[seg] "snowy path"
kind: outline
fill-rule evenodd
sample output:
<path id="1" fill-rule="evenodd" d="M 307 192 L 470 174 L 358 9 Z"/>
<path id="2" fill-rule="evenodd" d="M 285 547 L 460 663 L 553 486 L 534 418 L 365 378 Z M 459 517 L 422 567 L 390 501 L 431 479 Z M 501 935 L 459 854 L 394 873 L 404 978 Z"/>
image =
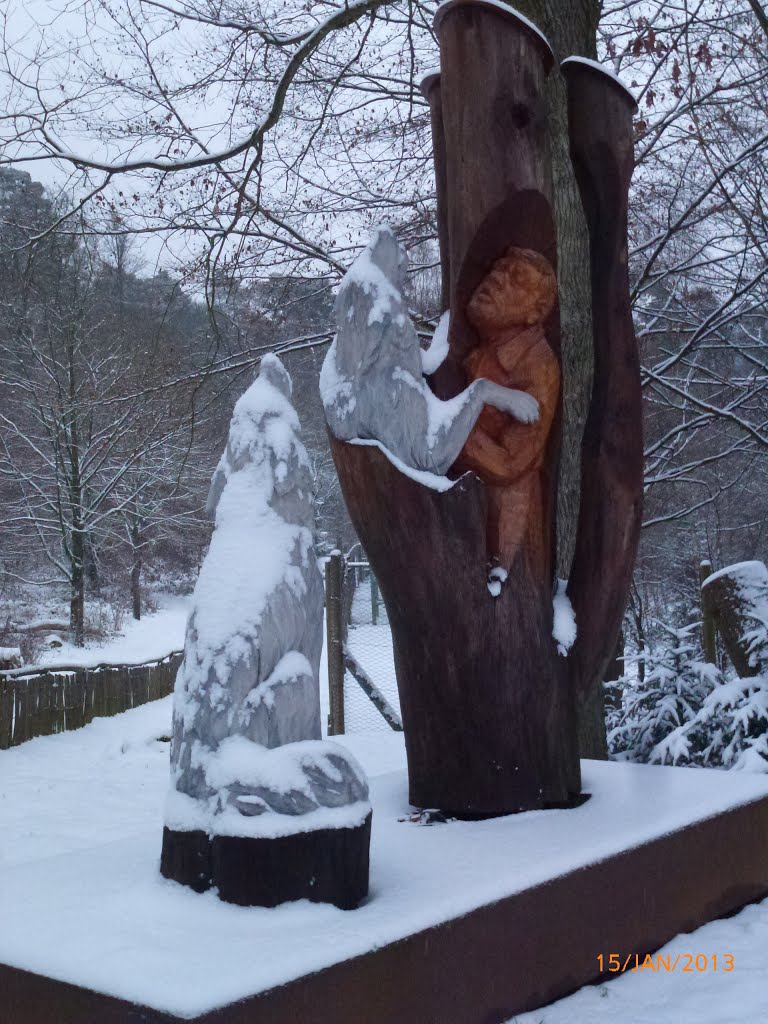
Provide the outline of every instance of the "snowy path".
<path id="1" fill-rule="evenodd" d="M 332 909 L 297 905 L 278 912 L 231 909 L 208 897 L 197 897 L 155 878 L 161 808 L 167 783 L 168 744 L 160 740 L 170 729 L 170 698 L 66 734 L 40 738 L 0 754 L 0 877 L 9 907 L 21 891 L 27 915 L 13 913 L 14 934 L 7 936 L 14 951 L 21 940 L 40 957 L 60 955 L 65 931 L 72 939 L 70 919 L 82 922 L 82 943 L 92 942 L 88 922 L 104 911 L 82 899 L 82 863 L 90 864 L 92 883 L 106 885 L 105 893 L 121 923 L 110 940 L 115 949 L 86 960 L 95 982 L 113 954 L 125 959 L 142 958 L 134 934 L 150 938 L 145 924 L 131 928 L 131 917 L 152 922 L 151 933 L 171 930 L 183 945 L 200 913 L 212 935 L 226 944 L 241 940 L 245 949 L 257 939 L 251 932 L 265 914 L 272 914 L 268 929 L 276 950 L 284 946 L 292 964 L 298 955 L 289 942 L 290 927 L 322 927 L 329 941 L 340 943 L 351 916 Z M 636 974 L 583 990 L 555 1005 L 516 1018 L 515 1024 L 728 1024 L 768 1021 L 768 900 L 727 921 L 716 922 L 671 943 L 664 952 L 717 955 L 722 966 L 728 953 L 734 958 L 734 971 L 712 973 Z M 403 795 L 393 790 L 390 773 L 403 765 L 402 736 L 390 732 L 347 737 L 344 741 L 362 761 L 385 798 L 386 813 L 377 826 L 384 843 L 374 874 L 374 899 L 353 921 L 390 921 L 393 928 L 409 917 L 429 915 L 447 886 L 435 866 L 451 847 L 470 883 L 498 886 L 500 867 L 482 837 L 509 826 L 510 819 L 476 825 L 452 824 L 449 831 L 416 829 L 419 841 L 429 843 L 429 854 L 421 868 L 407 848 L 413 834 L 393 819 Z M 512 823 L 522 841 L 505 848 L 504 861 L 519 858 L 521 844 L 528 874 L 552 855 L 549 833 L 555 814 L 580 815 L 582 811 L 517 816 Z M 665 801 L 653 801 L 653 818 L 678 814 L 682 800 L 676 786 L 692 776 L 665 775 L 672 788 Z M 55 881 L 57 914 L 46 932 L 35 926 L 35 914 L 51 914 L 41 883 L 49 874 Z M 148 966 L 142 984 L 165 990 L 168 965 L 159 962 L 154 983 Z M 674 770 L 630 765 L 627 781 Z M 593 827 L 582 840 L 597 849 L 611 840 L 608 830 L 598 835 Z M 611 812 L 612 833 L 628 834 L 632 820 Z M 230 965 L 222 965 L 221 991 L 239 985 Z M 205 985 L 198 993 L 190 980 L 190 1000 L 210 998 Z M 27 876 L 35 882 L 31 889 L 16 884 Z M 738 782 L 732 775 L 722 774 L 723 786 Z M 413 886 L 430 897 L 423 902 L 414 896 Z M 742 776 L 739 785 L 762 785 Z M 408 879 L 403 859 L 416 877 Z M 571 859 L 570 849 L 554 855 Z M 588 772 L 601 774 L 587 762 Z"/>

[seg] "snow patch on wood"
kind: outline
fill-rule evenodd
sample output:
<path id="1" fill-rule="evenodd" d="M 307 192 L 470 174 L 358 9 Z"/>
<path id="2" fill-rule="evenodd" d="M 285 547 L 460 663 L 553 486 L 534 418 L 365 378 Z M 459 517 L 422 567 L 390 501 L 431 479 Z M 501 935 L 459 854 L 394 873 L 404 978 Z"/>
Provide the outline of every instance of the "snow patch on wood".
<path id="1" fill-rule="evenodd" d="M 594 60 L 579 56 L 570 56 L 561 62 L 560 69 L 565 69 L 570 65 L 583 65 L 601 73 L 621 88 L 627 95 L 635 106 L 637 106 L 637 99 L 631 90 L 625 85 L 614 71 L 608 67 Z"/>
<path id="2" fill-rule="evenodd" d="M 556 591 L 553 600 L 553 626 L 552 635 L 557 644 L 558 652 L 560 656 L 566 657 L 577 637 L 577 625 L 573 607 L 567 593 L 567 580 L 558 579 Z"/>

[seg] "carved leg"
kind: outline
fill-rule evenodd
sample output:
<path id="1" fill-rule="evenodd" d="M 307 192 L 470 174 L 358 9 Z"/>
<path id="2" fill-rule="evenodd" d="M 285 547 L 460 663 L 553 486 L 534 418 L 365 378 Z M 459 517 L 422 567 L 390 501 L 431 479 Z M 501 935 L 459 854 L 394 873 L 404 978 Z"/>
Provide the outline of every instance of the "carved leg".
<path id="1" fill-rule="evenodd" d="M 499 486 L 505 486 L 516 476 L 514 461 L 505 448 L 479 427 L 475 428 L 464 446 L 459 463 L 459 468 L 463 470 L 468 469 L 478 474 L 485 482 Z"/>
<path id="2" fill-rule="evenodd" d="M 528 533 L 534 503 L 536 474 L 527 474 L 519 480 L 503 487 L 488 487 L 488 547 L 489 559 L 509 572 L 517 554 Z"/>

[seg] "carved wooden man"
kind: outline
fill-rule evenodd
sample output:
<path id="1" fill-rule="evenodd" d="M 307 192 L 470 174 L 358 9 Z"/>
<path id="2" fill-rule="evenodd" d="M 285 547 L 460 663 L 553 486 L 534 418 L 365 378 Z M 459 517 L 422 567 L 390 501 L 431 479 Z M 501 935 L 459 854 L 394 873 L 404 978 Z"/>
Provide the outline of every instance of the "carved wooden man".
<path id="1" fill-rule="evenodd" d="M 495 264 L 474 292 L 467 306 L 467 316 L 481 342 L 462 361 L 469 380 L 488 379 L 500 385 L 528 393 L 538 401 L 539 415 L 536 421 L 527 425 L 496 409 L 485 407 L 461 454 L 457 466 L 475 471 L 489 486 L 488 560 L 508 572 L 523 541 L 541 558 L 546 542 L 540 527 L 544 521 L 542 488 L 539 474 L 545 459 L 547 442 L 560 399 L 560 363 L 548 343 L 543 326 L 555 306 L 558 285 L 550 261 L 534 250 L 512 247 Z"/>

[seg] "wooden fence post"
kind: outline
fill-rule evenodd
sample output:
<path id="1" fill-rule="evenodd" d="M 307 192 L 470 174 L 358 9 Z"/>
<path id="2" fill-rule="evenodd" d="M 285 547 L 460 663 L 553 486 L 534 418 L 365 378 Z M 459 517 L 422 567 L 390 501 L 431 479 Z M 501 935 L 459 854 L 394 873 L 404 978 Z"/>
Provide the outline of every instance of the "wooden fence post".
<path id="1" fill-rule="evenodd" d="M 379 592 L 377 580 L 373 572 L 370 575 L 371 600 L 372 623 L 374 626 L 378 624 L 379 601 Z"/>
<path id="2" fill-rule="evenodd" d="M 702 617 L 702 643 L 705 661 L 717 666 L 716 631 L 716 627 L 711 602 L 705 599 L 705 593 L 703 589 L 703 583 L 713 572 L 712 563 L 708 560 L 702 560 L 699 567 L 700 583 L 700 598 Z"/>
<path id="3" fill-rule="evenodd" d="M 342 603 L 342 583 L 343 573 L 341 552 L 334 549 L 326 563 L 326 615 L 329 699 L 329 712 L 328 735 L 343 735 L 345 730 L 344 715 L 344 660 L 343 637 L 344 633 Z"/>

